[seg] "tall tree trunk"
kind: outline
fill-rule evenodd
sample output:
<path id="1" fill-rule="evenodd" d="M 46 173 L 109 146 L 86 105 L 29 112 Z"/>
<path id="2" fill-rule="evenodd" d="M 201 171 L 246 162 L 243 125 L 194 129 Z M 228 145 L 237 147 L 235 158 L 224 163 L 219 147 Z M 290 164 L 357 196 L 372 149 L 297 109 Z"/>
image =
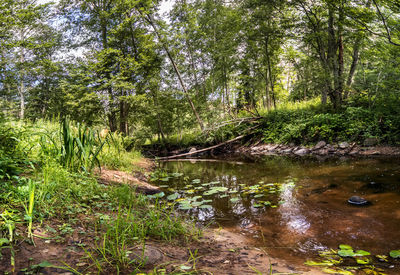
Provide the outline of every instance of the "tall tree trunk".
<path id="1" fill-rule="evenodd" d="M 265 71 L 265 89 L 266 97 L 267 109 L 270 110 L 271 106 L 271 100 L 269 88 L 269 68 L 268 65 Z M 268 36 L 266 36 L 265 39 L 265 52 L 267 58 L 269 55 L 268 40 Z"/>
<path id="2" fill-rule="evenodd" d="M 228 79 L 226 65 L 225 57 L 224 60 L 224 64 L 225 62 L 224 69 L 224 85 L 226 102 L 227 110 L 228 114 L 231 115 L 230 97 L 229 94 Z"/>
<path id="3" fill-rule="evenodd" d="M 332 4 L 327 4 L 329 5 L 328 10 L 329 14 L 328 15 L 328 32 L 329 36 L 328 41 L 328 50 L 327 55 L 330 72 L 328 79 L 327 78 L 329 88 L 328 89 L 328 94 L 333 104 L 335 109 L 339 106 L 339 98 L 337 94 L 339 86 L 339 66 L 338 64 L 339 58 L 337 57 L 338 43 L 336 40 L 336 36 L 334 26 L 334 7 L 332 7 Z M 332 81 L 329 76 L 333 76 L 333 86 Z"/>
<path id="4" fill-rule="evenodd" d="M 344 55 L 343 34 L 343 26 L 344 14 L 343 0 L 342 0 L 340 4 L 339 10 L 338 29 L 338 64 L 339 62 L 338 71 L 338 86 L 336 89 L 336 99 L 337 103 L 339 106 L 341 105 L 344 88 Z"/>
<path id="5" fill-rule="evenodd" d="M 353 83 L 353 80 L 356 69 L 358 64 L 359 56 L 360 45 L 362 41 L 362 35 L 358 36 L 354 43 L 353 47 L 352 60 L 351 66 L 349 71 L 346 83 L 346 90 L 344 94 L 344 98 L 347 98 L 348 96 L 348 89 L 350 89 Z"/>
<path id="6" fill-rule="evenodd" d="M 151 15 L 147 14 L 145 17 L 139 7 L 137 10 L 142 16 L 152 27 L 154 31 L 161 43 L 163 47 L 166 52 L 169 59 L 177 76 L 183 91 L 195 116 L 200 127 L 201 131 L 204 131 L 204 125 L 197 111 L 191 98 L 181 75 L 173 57 L 167 45 L 163 36 L 161 35 L 156 26 L 153 19 L 152 19 Z"/>
<path id="7" fill-rule="evenodd" d="M 25 116 L 25 99 L 26 89 L 24 81 L 25 81 L 25 77 L 26 77 L 24 69 L 25 57 L 25 53 L 23 48 L 21 46 L 20 53 L 20 62 L 22 66 L 22 68 L 20 74 L 20 85 L 18 91 L 19 91 L 20 101 L 20 112 L 19 116 L 21 120 L 23 120 Z"/>
<path id="8" fill-rule="evenodd" d="M 267 57 L 266 55 L 269 80 L 271 94 L 274 107 L 275 110 L 276 108 L 276 100 L 274 90 L 274 77 L 273 77 L 271 61 L 269 51 L 268 36 L 266 36 L 266 51 Z"/>
<path id="9" fill-rule="evenodd" d="M 121 100 L 120 101 L 120 123 L 120 132 L 124 134 L 124 135 L 128 135 L 129 134 L 128 119 L 128 106 L 127 102 L 123 99 Z M 123 96 L 127 94 L 123 90 L 121 90 L 121 95 Z"/>
<path id="10" fill-rule="evenodd" d="M 162 143 L 164 144 L 165 136 L 163 129 L 162 123 L 161 121 L 161 117 L 158 111 L 160 108 L 158 100 L 157 94 L 154 90 L 152 93 L 153 99 L 154 104 L 156 112 L 157 112 L 157 124 L 158 130 L 161 135 L 162 139 Z"/>

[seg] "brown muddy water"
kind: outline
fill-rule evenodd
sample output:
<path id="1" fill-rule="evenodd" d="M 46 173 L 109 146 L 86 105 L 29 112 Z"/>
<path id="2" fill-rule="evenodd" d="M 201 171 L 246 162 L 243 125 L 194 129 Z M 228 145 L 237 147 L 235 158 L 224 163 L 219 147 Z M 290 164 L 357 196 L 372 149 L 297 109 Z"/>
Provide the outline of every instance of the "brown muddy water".
<path id="1" fill-rule="evenodd" d="M 307 260 L 318 260 L 318 252 L 329 249 L 337 249 L 340 244 L 346 244 L 358 249 L 366 250 L 373 255 L 389 255 L 390 250 L 400 250 L 400 158 L 348 159 L 324 159 L 268 156 L 253 160 L 241 158 L 230 161 L 222 160 L 191 160 L 162 162 L 159 167 L 170 174 L 159 175 L 160 180 L 156 181 L 167 195 L 176 194 L 169 201 L 176 199 L 177 206 L 204 225 L 219 226 L 247 237 L 249 245 L 262 248 L 273 257 L 283 259 L 289 264 L 302 264 Z M 390 274 L 400 274 L 400 261 L 389 258 L 389 262 L 375 263 Z M 361 196 L 371 203 L 367 206 L 354 206 L 347 203 L 348 199 L 354 195 Z"/>

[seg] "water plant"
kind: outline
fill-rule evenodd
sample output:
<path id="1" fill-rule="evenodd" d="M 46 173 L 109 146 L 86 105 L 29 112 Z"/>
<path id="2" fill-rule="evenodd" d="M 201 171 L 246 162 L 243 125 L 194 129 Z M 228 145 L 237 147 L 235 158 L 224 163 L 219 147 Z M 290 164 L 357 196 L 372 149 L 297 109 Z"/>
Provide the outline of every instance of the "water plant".
<path id="1" fill-rule="evenodd" d="M 354 274 L 359 271 L 363 271 L 365 274 L 384 275 L 385 273 L 383 269 L 379 267 L 378 263 L 383 261 L 388 263 L 388 256 L 382 255 L 373 255 L 369 252 L 364 250 L 354 250 L 350 245 L 340 244 L 338 250 L 331 249 L 319 252 L 320 259 L 316 261 L 312 260 L 305 261 L 305 265 L 312 266 L 318 266 L 323 268 L 322 271 L 328 274 L 335 274 L 350 275 Z M 394 251 L 390 251 L 390 256 L 396 259 Z"/>

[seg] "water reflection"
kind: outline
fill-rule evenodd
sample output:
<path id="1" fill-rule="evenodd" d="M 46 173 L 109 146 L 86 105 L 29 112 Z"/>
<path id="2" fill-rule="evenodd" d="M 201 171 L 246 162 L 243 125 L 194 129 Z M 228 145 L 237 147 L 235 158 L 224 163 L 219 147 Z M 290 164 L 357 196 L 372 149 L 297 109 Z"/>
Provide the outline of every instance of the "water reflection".
<path id="1" fill-rule="evenodd" d="M 208 187 L 190 196 L 198 195 L 210 201 L 211 209 L 195 208 L 186 212 L 204 224 L 211 223 L 247 234 L 249 243 L 262 247 L 268 247 L 271 255 L 283 258 L 288 257 L 292 259 L 298 258 L 302 261 L 310 255 L 315 255 L 315 251 L 326 248 L 335 248 L 340 244 L 345 243 L 357 248 L 367 250 L 374 254 L 387 254 L 391 250 L 400 249 L 400 180 L 400 159 L 338 159 L 320 160 L 300 158 L 267 157 L 253 161 L 227 162 L 222 161 L 170 162 L 161 164 L 166 171 L 183 173 L 184 177 L 172 179 L 168 182 L 169 187 L 179 191 L 181 197 L 186 197 L 188 189 L 200 188 L 205 183 L 218 181 L 220 187 L 225 187 L 229 190 L 209 196 L 203 196 Z M 354 195 L 359 195 L 372 202 L 371 206 L 364 208 L 355 207 L 348 204 L 347 200 Z M 192 184 L 192 179 L 200 179 L 200 183 Z M 259 185 L 255 190 L 249 188 Z M 194 186 L 187 188 L 188 183 Z M 287 181 L 292 178 L 294 183 Z"/>
<path id="2" fill-rule="evenodd" d="M 310 222 L 308 222 L 306 217 L 302 213 L 301 205 L 294 194 L 295 190 L 295 185 L 288 183 L 283 183 L 281 188 L 280 198 L 283 203 L 278 210 L 282 217 L 282 224 L 287 226 L 289 230 L 291 230 L 299 234 L 305 234 L 310 227 Z"/>

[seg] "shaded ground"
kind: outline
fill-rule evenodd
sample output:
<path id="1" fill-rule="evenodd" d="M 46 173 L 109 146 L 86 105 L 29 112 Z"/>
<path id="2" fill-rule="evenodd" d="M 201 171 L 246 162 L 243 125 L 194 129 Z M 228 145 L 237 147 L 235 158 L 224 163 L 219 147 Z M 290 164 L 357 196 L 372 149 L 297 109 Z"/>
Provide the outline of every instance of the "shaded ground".
<path id="1" fill-rule="evenodd" d="M 174 273 L 195 272 L 199 274 L 256 274 L 260 272 L 264 274 L 276 273 L 293 274 L 323 274 L 319 270 L 306 268 L 302 266 L 290 266 L 281 261 L 271 258 L 262 250 L 247 246 L 242 236 L 223 230 L 208 230 L 200 241 L 189 244 L 170 244 L 149 240 L 146 245 L 146 252 L 142 253 L 144 248 L 138 247 L 132 250 L 140 257 L 144 256 L 147 260 L 147 264 L 142 268 L 143 272 L 160 272 Z M 67 266 L 71 267 L 84 274 L 97 273 L 89 267 L 85 252 L 82 248 L 82 243 L 90 243 L 89 238 L 76 240 L 72 237 L 61 243 L 34 237 L 36 247 L 23 241 L 16 249 L 16 263 L 15 274 L 73 274 Z M 12 274 L 10 266 L 10 251 L 3 249 L 3 257 L 1 263 L 0 271 Z M 62 268 L 46 267 L 49 263 Z M 129 274 L 128 272 L 122 274 Z"/>

